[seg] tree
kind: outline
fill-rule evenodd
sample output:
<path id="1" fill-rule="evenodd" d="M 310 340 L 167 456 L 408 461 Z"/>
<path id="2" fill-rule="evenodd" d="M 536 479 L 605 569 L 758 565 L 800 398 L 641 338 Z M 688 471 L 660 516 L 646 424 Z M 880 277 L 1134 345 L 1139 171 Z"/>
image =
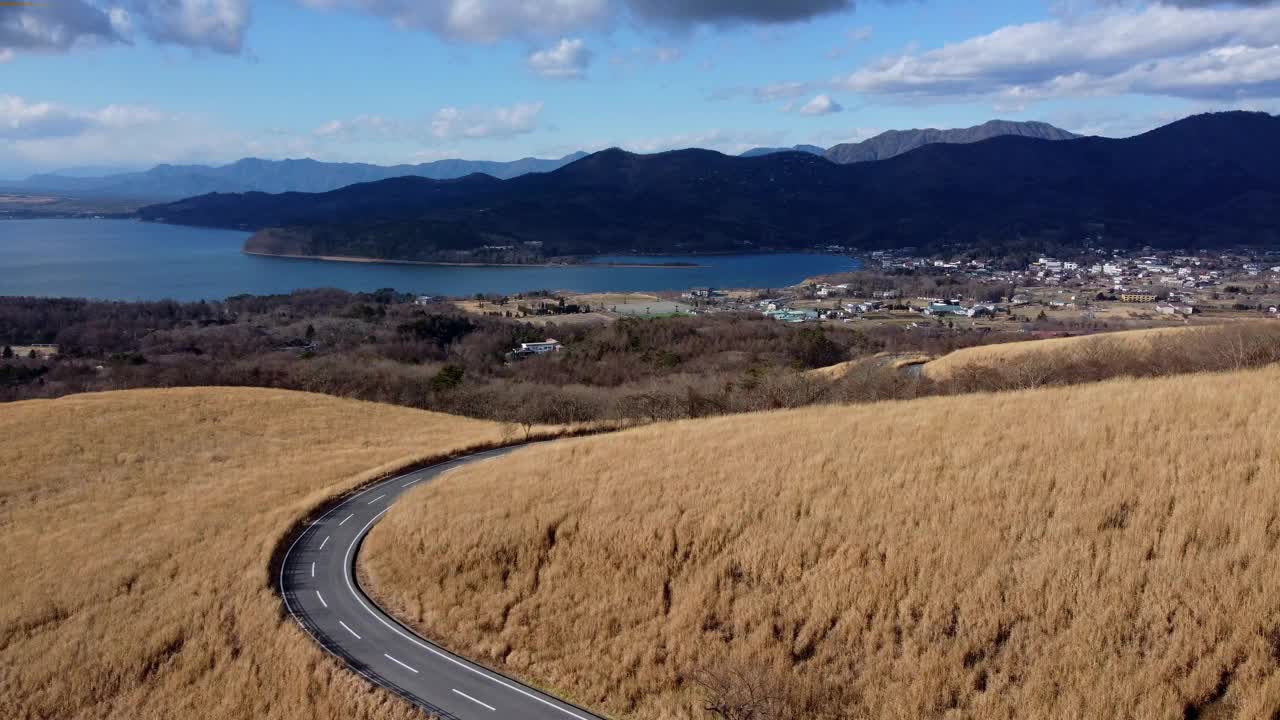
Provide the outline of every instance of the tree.
<path id="1" fill-rule="evenodd" d="M 462 383 L 465 373 L 464 368 L 454 365 L 446 365 L 431 378 L 430 383 L 432 390 L 439 391 L 446 391 L 451 390 L 457 387 Z"/>
<path id="2" fill-rule="evenodd" d="M 786 688 L 775 674 L 760 666 L 733 665 L 715 668 L 703 667 L 695 671 L 693 679 L 704 690 L 704 709 L 714 717 L 724 720 L 783 720 L 794 716 L 786 697 Z"/>
<path id="3" fill-rule="evenodd" d="M 309 343 L 314 341 L 316 334 L 316 330 L 312 324 L 308 324 L 305 331 L 305 338 Z"/>
<path id="4" fill-rule="evenodd" d="M 836 364 L 845 359 L 844 350 L 827 336 L 826 332 L 816 328 L 805 328 L 797 333 L 790 349 L 792 358 L 798 366 L 809 368 L 815 368 L 828 366 Z"/>
<path id="5" fill-rule="evenodd" d="M 12 347 L 6 344 L 3 348 L 2 355 L 0 355 L 3 359 L 12 359 L 14 356 L 14 351 Z"/>

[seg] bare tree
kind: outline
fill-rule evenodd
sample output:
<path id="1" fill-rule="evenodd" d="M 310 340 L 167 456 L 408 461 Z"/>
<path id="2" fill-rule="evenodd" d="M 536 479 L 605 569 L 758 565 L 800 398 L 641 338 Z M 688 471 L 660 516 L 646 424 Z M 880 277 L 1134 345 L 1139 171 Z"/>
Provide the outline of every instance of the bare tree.
<path id="1" fill-rule="evenodd" d="M 694 672 L 693 681 L 705 691 L 704 709 L 714 717 L 724 720 L 789 720 L 793 715 L 784 685 L 774 673 L 765 667 L 724 664 L 718 667 L 703 666 Z"/>

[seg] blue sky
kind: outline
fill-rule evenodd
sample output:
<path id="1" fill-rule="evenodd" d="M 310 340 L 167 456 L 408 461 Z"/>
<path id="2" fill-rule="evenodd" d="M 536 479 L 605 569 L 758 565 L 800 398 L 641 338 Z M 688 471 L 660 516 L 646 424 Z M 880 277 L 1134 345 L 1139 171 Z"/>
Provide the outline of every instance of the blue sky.
<path id="1" fill-rule="evenodd" d="M 1043 120 L 1077 132 L 1123 137 L 1198 111 L 1244 107 L 1275 112 L 1280 94 L 1280 3 L 1262 0 L 1215 3 L 1202 0 L 985 0 L 660 0 L 48 0 L 39 7 L 0 7 L 0 178 L 74 166 L 148 166 L 161 162 L 227 162 L 246 155 L 396 163 L 444 158 L 509 159 L 619 146 L 645 152 L 698 145 L 732 153 L 757 145 L 832 144 L 863 139 L 885 129 L 968 126 L 992 119 Z"/>

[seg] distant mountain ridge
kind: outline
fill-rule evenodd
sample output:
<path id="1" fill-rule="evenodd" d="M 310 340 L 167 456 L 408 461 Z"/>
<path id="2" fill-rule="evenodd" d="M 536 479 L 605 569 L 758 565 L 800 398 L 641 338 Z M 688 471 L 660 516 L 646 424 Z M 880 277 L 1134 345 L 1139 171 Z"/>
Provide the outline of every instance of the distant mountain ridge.
<path id="1" fill-rule="evenodd" d="M 306 159 L 270 160 L 247 158 L 222 166 L 164 164 L 143 172 L 117 174 L 94 178 L 47 174 L 28 177 L 23 185 L 34 190 L 58 191 L 159 199 L 188 197 L 216 192 L 325 192 L 354 184 L 408 176 L 450 180 L 480 172 L 503 180 L 529 173 L 549 172 L 587 155 L 579 152 L 556 159 L 525 158 L 509 162 L 448 159 L 414 165 L 406 164 L 387 166 L 359 163 L 332 163 Z"/>
<path id="2" fill-rule="evenodd" d="M 756 157 L 783 152 L 802 152 L 821 156 L 826 153 L 826 149 L 815 145 L 800 144 L 790 147 L 757 147 L 740 153 L 739 157 Z"/>
<path id="3" fill-rule="evenodd" d="M 449 159 L 426 163 L 385 166 L 363 163 L 334 163 L 305 159 L 269 160 L 248 157 L 223 166 L 163 164 L 141 172 L 113 172 L 97 177 L 93 168 L 71 168 L 60 173 L 35 174 L 23 181 L 2 183 L 7 188 L 113 198 L 142 199 L 148 201 L 177 199 L 213 193 L 269 192 L 326 192 L 355 184 L 401 177 L 420 177 L 444 180 L 480 173 L 500 179 L 509 179 L 531 173 L 551 172 L 588 155 L 582 151 L 554 159 L 525 158 L 508 162 Z M 889 158 L 931 143 L 968 143 L 1006 134 L 1055 140 L 1078 137 L 1045 123 L 996 121 L 966 129 L 890 131 L 861 143 L 839 145 L 830 149 L 804 144 L 787 147 L 763 147 L 747 150 L 740 155 L 748 158 L 788 152 L 817 155 L 842 164 Z"/>
<path id="4" fill-rule="evenodd" d="M 836 145 L 825 151 L 824 156 L 833 162 L 847 164 L 888 159 L 927 145 L 942 143 L 961 144 L 977 142 L 1001 136 L 1017 136 L 1056 141 L 1075 139 L 1080 136 L 1042 122 L 1018 122 L 999 120 L 993 120 L 980 125 L 967 128 L 942 130 L 934 129 L 890 130 L 862 142 Z"/>
<path id="5" fill-rule="evenodd" d="M 799 249 L 832 244 L 856 248 L 965 246 L 973 248 L 1039 241 L 1073 243 L 1102 232 L 1114 246 L 1205 247 L 1239 244 L 1280 244 L 1280 119 L 1264 113 L 1231 112 L 1192 117 L 1129 139 L 1083 138 L 1067 142 L 1005 135 L 974 143 L 934 143 L 887 160 L 839 165 L 809 153 L 787 152 L 744 158 L 698 149 L 639 156 L 615 149 L 593 154 L 552 172 L 499 180 L 481 174 L 446 181 L 407 177 L 357 185 L 322 194 L 216 194 L 145 208 L 139 214 L 144 220 L 258 230 L 245 249 L 268 254 L 422 260 L 476 258 L 481 251 L 500 247 L 523 255 L 556 256 L 633 252 L 682 253 Z"/>

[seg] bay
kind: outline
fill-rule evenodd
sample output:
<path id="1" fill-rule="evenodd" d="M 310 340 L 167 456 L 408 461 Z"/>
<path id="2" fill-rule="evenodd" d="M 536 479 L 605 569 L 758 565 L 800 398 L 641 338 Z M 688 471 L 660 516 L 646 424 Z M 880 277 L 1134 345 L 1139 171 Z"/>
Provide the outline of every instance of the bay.
<path id="1" fill-rule="evenodd" d="M 120 220 L 51 219 L 0 221 L 0 296 L 82 297 L 112 300 L 214 300 L 240 294 L 278 294 L 306 288 L 328 287 L 354 291 L 370 291 L 382 288 L 429 295 L 468 296 L 478 293 L 508 294 L 541 289 L 586 292 L 674 291 L 696 287 L 737 288 L 776 288 L 791 285 L 813 275 L 858 269 L 860 262 L 847 256 L 816 254 L 762 254 L 688 257 L 600 257 L 595 262 L 648 263 L 678 262 L 695 263 L 696 267 L 626 267 L 599 265 L 552 267 L 456 267 L 378 263 L 353 263 L 252 256 L 240 252 L 247 233 Z"/>

